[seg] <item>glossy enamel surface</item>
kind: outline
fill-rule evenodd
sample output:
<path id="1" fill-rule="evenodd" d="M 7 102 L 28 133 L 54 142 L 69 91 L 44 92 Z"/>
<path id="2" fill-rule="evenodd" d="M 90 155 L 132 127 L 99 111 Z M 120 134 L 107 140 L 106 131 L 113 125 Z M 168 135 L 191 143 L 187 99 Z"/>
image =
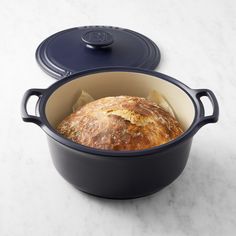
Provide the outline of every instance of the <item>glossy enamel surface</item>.
<path id="1" fill-rule="evenodd" d="M 55 166 L 59 173 L 69 182 L 77 188 L 83 191 L 100 197 L 120 199 L 134 198 L 144 196 L 158 191 L 175 180 L 182 172 L 186 164 L 191 146 L 193 135 L 205 124 L 217 122 L 219 113 L 218 103 L 212 91 L 205 89 L 193 90 L 182 83 L 170 77 L 160 73 L 146 70 L 123 67 L 116 67 L 112 68 L 103 68 L 91 70 L 75 74 L 55 83 L 47 89 L 31 89 L 26 92 L 22 101 L 22 117 L 25 122 L 32 122 L 38 125 L 45 131 L 48 136 L 48 141 L 51 154 Z M 145 97 L 151 89 L 155 89 L 164 95 L 175 111 L 175 114 L 185 130 L 184 134 L 168 143 L 152 148 L 139 151 L 116 151 L 95 149 L 78 144 L 71 141 L 58 134 L 55 129 L 56 125 L 67 115 L 71 112 L 71 106 L 76 99 L 78 89 L 83 89 L 90 93 L 95 99 L 106 96 L 125 95 L 140 96 Z M 39 97 L 36 115 L 29 115 L 26 108 L 27 102 L 31 95 L 35 95 Z M 213 107 L 213 114 L 205 117 L 204 107 L 200 99 L 203 95 L 209 98 Z"/>

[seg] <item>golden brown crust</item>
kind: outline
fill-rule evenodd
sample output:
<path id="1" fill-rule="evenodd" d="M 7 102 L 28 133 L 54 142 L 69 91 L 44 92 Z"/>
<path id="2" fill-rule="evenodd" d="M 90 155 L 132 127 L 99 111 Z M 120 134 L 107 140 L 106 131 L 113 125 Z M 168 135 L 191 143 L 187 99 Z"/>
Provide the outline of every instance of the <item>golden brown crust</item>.
<path id="1" fill-rule="evenodd" d="M 112 150 L 140 150 L 163 144 L 168 142 L 182 134 L 183 132 L 178 121 L 156 104 L 144 98 L 127 96 L 120 96 L 116 97 L 107 97 L 96 100 L 84 106 L 79 110 L 71 114 L 62 121 L 57 128 L 58 132 L 68 138 L 77 143 L 94 148 Z"/>

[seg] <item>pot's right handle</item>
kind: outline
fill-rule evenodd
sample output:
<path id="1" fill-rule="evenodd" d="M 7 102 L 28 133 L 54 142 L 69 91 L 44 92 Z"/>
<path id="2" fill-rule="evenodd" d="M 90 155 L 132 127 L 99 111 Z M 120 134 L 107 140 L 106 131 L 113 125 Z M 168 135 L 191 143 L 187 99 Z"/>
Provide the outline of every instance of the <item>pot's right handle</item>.
<path id="1" fill-rule="evenodd" d="M 197 98 L 199 104 L 200 110 L 200 115 L 197 122 L 198 128 L 200 128 L 205 125 L 209 123 L 215 123 L 218 121 L 219 113 L 219 106 L 216 98 L 214 94 L 211 90 L 207 89 L 198 89 L 194 90 L 196 98 Z M 205 96 L 209 98 L 213 107 L 213 111 L 212 115 L 206 116 L 205 115 L 205 111 L 204 106 L 200 98 Z"/>
<path id="2" fill-rule="evenodd" d="M 40 117 L 34 115 L 30 115 L 27 110 L 27 104 L 30 97 L 34 95 L 38 97 L 40 99 L 43 94 L 43 92 L 46 90 L 44 89 L 30 89 L 26 91 L 23 97 L 21 105 L 21 115 L 24 122 L 31 122 L 36 124 L 40 126 L 42 125 L 42 121 L 41 121 Z"/>

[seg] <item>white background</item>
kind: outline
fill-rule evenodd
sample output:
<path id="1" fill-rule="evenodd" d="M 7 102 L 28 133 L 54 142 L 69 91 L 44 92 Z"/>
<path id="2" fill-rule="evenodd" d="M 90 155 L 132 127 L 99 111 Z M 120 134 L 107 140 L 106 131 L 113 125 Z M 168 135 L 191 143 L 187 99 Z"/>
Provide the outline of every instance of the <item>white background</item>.
<path id="1" fill-rule="evenodd" d="M 54 1 L 40 0 L 1 0 L 0 13 L 0 60 L 1 64 L 0 91 L 0 199 L 0 232 L 1 236 L 89 235 L 115 235 L 178 235 L 236 235 L 236 113 L 235 109 L 236 91 L 236 0 L 221 0 L 185 0 L 133 1 L 124 0 L 116 1 L 60 0 Z M 220 119 L 217 124 L 204 126 L 195 136 L 189 160 L 183 174 L 172 184 L 160 192 L 151 196 L 135 200 L 121 201 L 104 200 L 89 196 L 74 189 L 56 172 L 49 154 L 44 132 L 33 124 L 23 123 L 20 117 L 20 102 L 24 91 L 30 88 L 46 88 L 55 81 L 42 72 L 36 63 L 34 53 L 39 43 L 51 34 L 64 29 L 83 25 L 108 25 L 124 27 L 143 33 L 157 43 L 162 53 L 162 60 L 157 70 L 180 80 L 193 88 L 208 88 L 214 91 L 220 103 Z"/>

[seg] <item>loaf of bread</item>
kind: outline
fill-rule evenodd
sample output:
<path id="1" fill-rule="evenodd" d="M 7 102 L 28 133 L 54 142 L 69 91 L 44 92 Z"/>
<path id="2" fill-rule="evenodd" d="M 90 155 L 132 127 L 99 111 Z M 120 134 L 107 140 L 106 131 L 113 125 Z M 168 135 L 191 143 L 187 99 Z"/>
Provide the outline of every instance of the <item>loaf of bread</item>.
<path id="1" fill-rule="evenodd" d="M 67 138 L 77 143 L 94 148 L 110 150 L 140 150 L 149 148 L 166 143 L 174 139 L 183 133 L 183 131 L 178 121 L 169 113 L 152 101 L 140 97 L 122 96 L 118 96 L 116 97 L 106 97 L 91 102 L 85 105 L 81 108 L 64 119 L 57 127 L 58 132 Z"/>

